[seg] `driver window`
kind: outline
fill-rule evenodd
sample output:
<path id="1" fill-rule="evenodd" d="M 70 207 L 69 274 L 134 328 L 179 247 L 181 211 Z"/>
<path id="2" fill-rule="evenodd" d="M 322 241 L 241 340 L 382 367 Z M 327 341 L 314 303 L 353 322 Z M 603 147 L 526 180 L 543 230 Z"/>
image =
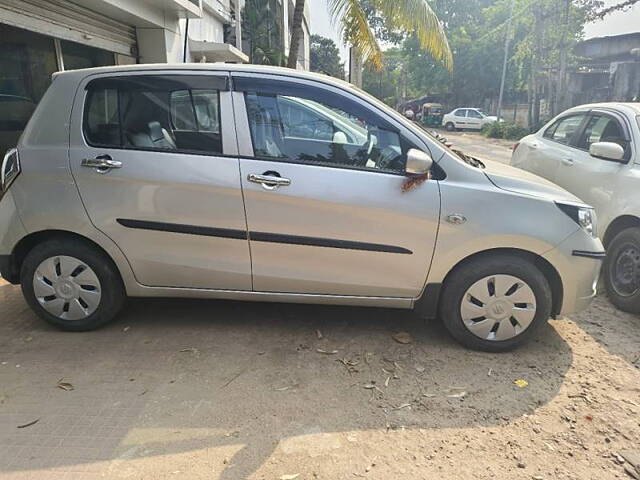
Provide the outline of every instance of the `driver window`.
<path id="1" fill-rule="evenodd" d="M 591 144 L 601 142 L 609 142 L 616 143 L 626 149 L 627 145 L 622 129 L 618 121 L 611 117 L 604 115 L 591 115 L 577 146 L 585 150 L 589 150 Z"/>
<path id="2" fill-rule="evenodd" d="M 476 111 L 474 110 L 468 110 L 468 115 L 469 117 L 481 119 L 482 117 L 482 115 Z"/>
<path id="3" fill-rule="evenodd" d="M 245 95 L 255 156 L 259 158 L 278 159 L 330 166 L 397 172 L 404 172 L 406 160 L 406 152 L 398 132 L 387 129 L 361 118 L 356 114 L 318 101 L 296 96 L 252 92 Z"/>

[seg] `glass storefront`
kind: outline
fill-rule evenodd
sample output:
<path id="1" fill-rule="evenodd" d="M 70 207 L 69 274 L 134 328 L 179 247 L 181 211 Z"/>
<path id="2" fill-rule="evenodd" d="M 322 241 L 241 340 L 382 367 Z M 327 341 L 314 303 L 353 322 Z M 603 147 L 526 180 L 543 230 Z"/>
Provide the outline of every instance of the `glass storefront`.
<path id="1" fill-rule="evenodd" d="M 6 150 L 16 145 L 19 137 L 37 104 L 44 94 L 50 83 L 52 73 L 60 69 L 57 60 L 56 43 L 53 38 L 0 23 L 0 160 Z M 71 42 L 59 41 L 65 70 L 115 64 L 115 59 L 113 53 Z"/>

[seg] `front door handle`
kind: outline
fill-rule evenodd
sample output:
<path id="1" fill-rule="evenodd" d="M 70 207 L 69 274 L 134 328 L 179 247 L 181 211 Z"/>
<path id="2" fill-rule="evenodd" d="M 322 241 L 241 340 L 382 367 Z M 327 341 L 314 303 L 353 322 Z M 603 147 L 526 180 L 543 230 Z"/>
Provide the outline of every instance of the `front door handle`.
<path id="1" fill-rule="evenodd" d="M 113 160 L 109 155 L 101 155 L 94 158 L 86 158 L 81 161 L 81 166 L 85 167 L 94 168 L 100 173 L 105 173 L 110 170 L 116 168 L 122 168 L 122 162 L 117 160 Z"/>
<path id="2" fill-rule="evenodd" d="M 261 184 L 263 188 L 268 190 L 272 190 L 276 189 L 281 186 L 288 186 L 291 184 L 291 180 L 287 178 L 283 178 L 274 174 L 277 172 L 265 172 L 265 174 L 248 174 L 248 181 Z"/>
<path id="3" fill-rule="evenodd" d="M 574 163 L 573 159 L 569 158 L 563 158 L 562 161 L 563 164 L 567 166 L 572 166 Z"/>

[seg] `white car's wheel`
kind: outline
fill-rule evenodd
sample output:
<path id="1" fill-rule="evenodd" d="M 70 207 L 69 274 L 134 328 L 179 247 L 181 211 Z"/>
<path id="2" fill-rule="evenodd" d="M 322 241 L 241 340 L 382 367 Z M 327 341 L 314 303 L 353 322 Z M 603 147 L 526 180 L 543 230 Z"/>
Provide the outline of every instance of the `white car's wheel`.
<path id="1" fill-rule="evenodd" d="M 445 129 L 450 132 L 455 131 L 456 129 L 455 124 L 452 122 L 447 122 L 445 125 Z"/>

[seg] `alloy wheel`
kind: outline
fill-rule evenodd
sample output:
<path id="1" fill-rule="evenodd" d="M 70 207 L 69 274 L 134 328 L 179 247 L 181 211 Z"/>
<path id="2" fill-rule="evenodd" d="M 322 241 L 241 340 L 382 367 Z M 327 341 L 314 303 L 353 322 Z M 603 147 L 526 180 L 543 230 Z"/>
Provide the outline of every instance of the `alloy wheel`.
<path id="1" fill-rule="evenodd" d="M 81 320 L 91 315 L 99 306 L 102 294 L 100 281 L 94 271 L 85 263 L 73 257 L 67 256 L 53 256 L 40 263 L 34 274 L 33 283 L 34 294 L 39 303 L 49 314 L 64 320 Z"/>
<path id="2" fill-rule="evenodd" d="M 463 295 L 460 310 L 463 322 L 467 329 L 476 336 L 485 340 L 498 341 L 504 341 L 516 337 L 525 331 L 533 321 L 536 313 L 536 300 L 534 292 L 528 284 L 519 278 L 509 275 L 499 274 L 485 277 L 475 282 Z"/>

